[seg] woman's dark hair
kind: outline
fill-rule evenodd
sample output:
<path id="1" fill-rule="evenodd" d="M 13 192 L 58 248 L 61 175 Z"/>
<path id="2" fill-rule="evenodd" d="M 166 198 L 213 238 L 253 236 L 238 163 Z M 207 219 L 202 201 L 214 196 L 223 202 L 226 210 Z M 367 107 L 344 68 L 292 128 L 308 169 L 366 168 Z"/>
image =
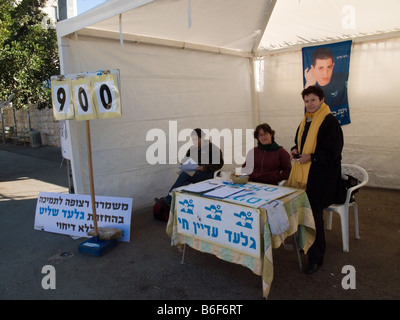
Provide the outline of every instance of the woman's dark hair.
<path id="1" fill-rule="evenodd" d="M 202 139 L 203 136 L 204 138 L 204 134 L 200 128 L 197 128 L 193 130 L 191 134 L 192 136 L 197 135 L 198 138 L 201 139 Z"/>
<path id="2" fill-rule="evenodd" d="M 325 96 L 323 90 L 318 86 L 309 86 L 301 92 L 301 93 L 303 100 L 306 95 L 313 94 L 317 95 L 321 101 Z"/>
<path id="3" fill-rule="evenodd" d="M 264 124 L 259 124 L 254 131 L 254 138 L 258 140 L 259 131 L 262 129 L 265 133 L 266 132 L 270 133 L 272 137 L 271 138 L 272 142 L 274 142 L 274 137 L 275 131 L 266 123 L 262 123 Z"/>

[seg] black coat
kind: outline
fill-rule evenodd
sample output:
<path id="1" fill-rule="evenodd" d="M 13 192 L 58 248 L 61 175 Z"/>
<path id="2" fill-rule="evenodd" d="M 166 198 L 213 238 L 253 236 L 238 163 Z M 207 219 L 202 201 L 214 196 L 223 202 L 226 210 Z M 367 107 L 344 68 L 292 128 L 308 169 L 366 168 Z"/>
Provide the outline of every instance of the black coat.
<path id="1" fill-rule="evenodd" d="M 328 114 L 325 118 L 320 127 L 317 136 L 317 142 L 315 152 L 311 155 L 312 163 L 309 171 L 306 192 L 312 208 L 317 208 L 322 209 L 327 207 L 334 203 L 338 193 L 341 177 L 341 155 L 344 143 L 343 134 L 340 124 L 332 114 Z M 297 150 L 301 153 L 297 146 L 298 127 L 296 134 L 295 141 Z M 305 128 L 302 139 L 308 132 L 308 128 Z"/>
<path id="2" fill-rule="evenodd" d="M 204 172 L 214 172 L 221 169 L 223 167 L 224 163 L 222 152 L 221 150 L 208 140 L 203 140 L 201 147 L 193 146 L 186 152 L 186 157 L 190 157 L 200 166 L 204 166 Z"/>

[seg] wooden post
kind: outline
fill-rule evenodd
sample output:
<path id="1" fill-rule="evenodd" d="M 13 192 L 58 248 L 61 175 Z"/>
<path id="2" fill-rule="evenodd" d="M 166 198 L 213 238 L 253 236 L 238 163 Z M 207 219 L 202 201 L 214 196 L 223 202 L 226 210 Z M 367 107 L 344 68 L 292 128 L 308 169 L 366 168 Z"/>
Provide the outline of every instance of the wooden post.
<path id="1" fill-rule="evenodd" d="M 95 196 L 94 181 L 93 174 L 92 159 L 91 146 L 90 129 L 90 125 L 89 120 L 86 120 L 86 131 L 88 158 L 89 173 L 90 181 L 90 188 L 91 196 L 92 208 L 93 222 L 94 226 L 95 236 L 99 235 L 97 223 L 97 216 L 96 211 Z"/>

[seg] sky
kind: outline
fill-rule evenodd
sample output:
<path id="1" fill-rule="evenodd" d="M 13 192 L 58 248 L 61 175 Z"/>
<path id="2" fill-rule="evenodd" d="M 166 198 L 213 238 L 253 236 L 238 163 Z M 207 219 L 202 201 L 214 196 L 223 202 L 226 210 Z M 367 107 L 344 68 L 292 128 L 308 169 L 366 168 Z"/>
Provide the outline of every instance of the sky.
<path id="1" fill-rule="evenodd" d="M 77 13 L 78 15 L 91 9 L 107 1 L 108 0 L 77 0 Z"/>

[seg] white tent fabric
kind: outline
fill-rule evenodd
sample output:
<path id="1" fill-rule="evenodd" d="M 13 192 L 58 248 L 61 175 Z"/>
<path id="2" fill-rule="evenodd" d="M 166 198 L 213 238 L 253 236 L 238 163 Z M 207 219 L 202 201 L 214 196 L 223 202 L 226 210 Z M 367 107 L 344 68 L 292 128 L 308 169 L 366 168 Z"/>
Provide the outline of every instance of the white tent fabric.
<path id="1" fill-rule="evenodd" d="M 91 135 L 96 194 L 134 198 L 134 208 L 146 206 L 157 196 L 165 196 L 177 175 L 177 153 L 190 138 L 190 132 L 177 143 L 177 147 L 173 149 L 174 143 L 170 143 L 170 139 L 184 129 L 197 127 L 222 130 L 226 128 L 252 128 L 250 82 L 250 65 L 248 60 L 183 50 L 178 51 L 168 48 L 157 48 L 126 43 L 122 51 L 118 41 L 80 37 L 79 40 L 70 39 L 69 48 L 71 63 L 70 73 L 78 73 L 87 70 L 120 68 L 122 117 L 117 119 L 91 120 Z M 69 121 L 70 129 L 74 181 L 77 193 L 86 193 L 90 192 L 87 168 L 86 134 L 84 122 Z M 158 139 L 147 138 L 147 134 L 156 128 L 166 134 L 166 163 L 150 165 L 146 155 L 147 151 Z M 223 150 L 226 158 L 231 150 Z"/>
<path id="2" fill-rule="evenodd" d="M 235 159 L 234 153 L 245 154 L 245 130 L 261 122 L 268 122 L 276 131 L 277 141 L 287 149 L 291 147 L 294 134 L 303 112 L 301 97 L 302 83 L 301 46 L 353 39 L 349 84 L 349 97 L 351 124 L 343 126 L 345 137 L 344 162 L 359 164 L 370 173 L 370 186 L 375 186 L 400 189 L 400 166 L 397 158 L 400 153 L 399 104 L 399 67 L 395 62 L 400 58 L 400 22 L 396 15 L 400 8 L 400 2 L 396 0 L 371 1 L 307 0 L 134 0 L 114 0 L 105 3 L 77 17 L 60 22 L 57 26 L 62 72 L 66 74 L 106 69 L 120 69 L 122 117 L 118 119 L 91 120 L 91 131 L 96 195 L 133 197 L 135 210 L 150 205 L 155 196 L 164 196 L 177 176 L 176 153 L 189 139 L 179 141 L 175 147 L 174 138 L 182 129 L 199 127 L 218 130 L 229 134 L 221 144 L 226 159 Z M 70 144 L 73 177 L 77 193 L 90 193 L 89 187 L 84 122 L 68 121 L 71 135 Z M 148 133 L 157 128 L 165 132 L 167 147 L 166 164 L 150 164 L 145 154 L 156 141 L 145 139 Z M 263 91 L 256 93 L 252 68 L 254 60 L 263 57 L 264 66 L 260 73 L 264 82 Z M 233 138 L 233 129 L 240 130 L 241 139 Z M 236 161 L 232 161 L 232 166 L 241 165 Z"/>
<path id="3" fill-rule="evenodd" d="M 96 34 L 101 35 L 120 34 L 119 14 L 122 14 L 122 30 L 126 39 L 131 39 L 131 35 L 137 36 L 134 39 L 140 42 L 164 41 L 164 43 L 175 42 L 176 46 L 188 47 L 195 46 L 201 46 L 210 47 L 216 50 L 223 49 L 251 52 L 261 38 L 274 2 L 270 0 L 263 0 L 251 1 L 251 6 L 247 1 L 233 0 L 203 0 L 199 1 L 191 0 L 182 0 L 134 1 L 119 0 L 109 1 L 87 13 L 60 24 L 57 30 L 59 36 L 61 37 L 84 28 L 89 32 L 96 30 Z"/>
<path id="4" fill-rule="evenodd" d="M 279 49 L 322 42 L 361 38 L 390 34 L 399 35 L 400 27 L 398 16 L 400 5 L 399 0 L 384 0 L 380 1 L 368 0 L 253 0 L 246 1 L 231 0 L 111 0 L 81 15 L 59 23 L 57 27 L 57 33 L 60 38 L 77 31 L 82 33 L 85 28 L 87 33 L 110 37 L 112 33 L 120 35 L 119 15 L 122 14 L 122 31 L 125 36 L 134 35 L 138 41 L 156 39 L 171 41 L 176 41 L 176 45 L 190 46 L 190 44 L 208 46 L 216 48 L 250 52 Z M 191 21 L 189 28 L 189 16 Z"/>
<path id="5" fill-rule="evenodd" d="M 260 50 L 271 50 L 292 48 L 304 45 L 320 44 L 324 42 L 340 41 L 349 39 L 358 40 L 370 39 L 374 37 L 391 34 L 398 34 L 400 30 L 400 26 L 398 14 L 400 11 L 400 2 L 396 0 L 381 1 L 349 0 L 285 0 L 277 2 L 270 20 L 261 41 Z"/>

